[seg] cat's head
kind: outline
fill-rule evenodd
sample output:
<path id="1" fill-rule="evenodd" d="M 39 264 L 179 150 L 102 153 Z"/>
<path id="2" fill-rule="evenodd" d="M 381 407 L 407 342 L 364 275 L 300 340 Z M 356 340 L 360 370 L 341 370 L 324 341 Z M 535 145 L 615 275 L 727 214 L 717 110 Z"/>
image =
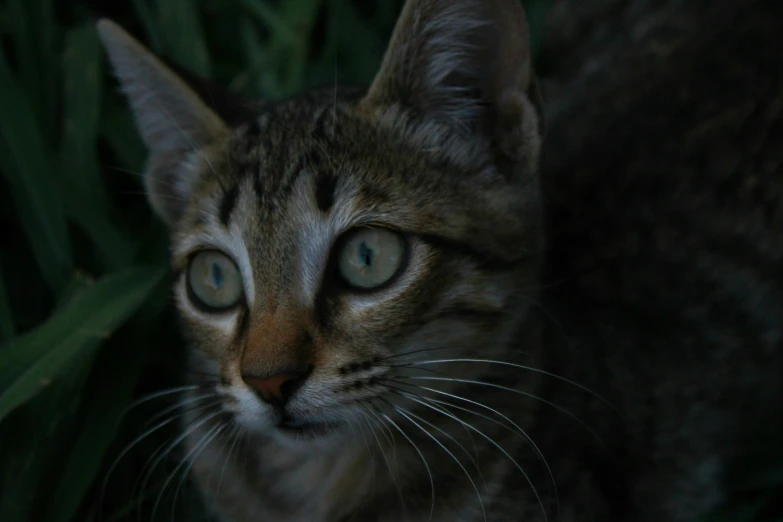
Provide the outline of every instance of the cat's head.
<path id="1" fill-rule="evenodd" d="M 311 92 L 292 100 L 248 108 L 244 124 L 233 125 L 210 106 L 180 77 L 110 21 L 99 22 L 100 32 L 150 154 L 144 180 L 151 204 L 170 229 L 175 301 L 204 386 L 212 386 L 239 424 L 250 431 L 301 440 L 345 429 L 363 418 L 425 408 L 409 396 L 426 397 L 422 387 L 443 391 L 461 385 L 450 378 L 475 379 L 493 367 L 482 363 L 433 363 L 425 361 L 452 359 L 503 359 L 524 319 L 536 278 L 543 240 L 537 166 L 543 125 L 525 18 L 518 0 L 410 0 L 403 10 L 379 72 L 368 90 L 357 94 L 337 88 Z"/>

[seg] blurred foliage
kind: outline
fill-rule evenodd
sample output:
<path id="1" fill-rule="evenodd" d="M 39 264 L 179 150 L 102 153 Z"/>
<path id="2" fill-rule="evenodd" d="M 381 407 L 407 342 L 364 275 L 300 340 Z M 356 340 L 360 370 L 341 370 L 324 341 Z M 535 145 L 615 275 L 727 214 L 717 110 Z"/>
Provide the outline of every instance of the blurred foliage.
<path id="1" fill-rule="evenodd" d="M 3 522 L 61 522 L 151 520 L 154 506 L 159 519 L 198 521 L 207 519 L 191 488 L 183 485 L 177 455 L 160 452 L 175 437 L 173 395 L 162 395 L 140 402 L 137 398 L 181 385 L 183 351 L 168 298 L 169 278 L 166 271 L 166 234 L 145 203 L 140 177 L 145 153 L 107 67 L 93 25 L 98 16 L 110 16 L 162 55 L 199 74 L 249 96 L 279 99 L 316 84 L 369 82 L 377 66 L 403 0 L 158 0 L 102 1 L 7 0 L 0 7 L 0 209 L 2 277 L 0 281 L 0 517 Z M 541 16 L 547 0 L 525 1 L 537 50 Z"/>

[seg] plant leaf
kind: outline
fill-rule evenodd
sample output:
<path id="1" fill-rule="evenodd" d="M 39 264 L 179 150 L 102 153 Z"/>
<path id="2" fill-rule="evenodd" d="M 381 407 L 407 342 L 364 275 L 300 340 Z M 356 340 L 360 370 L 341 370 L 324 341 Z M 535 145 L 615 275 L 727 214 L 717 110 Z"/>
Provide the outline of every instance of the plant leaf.
<path id="1" fill-rule="evenodd" d="M 56 292 L 66 283 L 72 271 L 72 253 L 61 201 L 53 178 L 55 157 L 47 145 L 36 121 L 31 102 L 26 93 L 0 56 L 0 154 L 0 169 L 8 182 L 15 208 L 19 216 L 20 223 L 34 252 L 42 274 Z"/>
<path id="2" fill-rule="evenodd" d="M 63 127 L 60 154 L 63 170 L 59 180 L 63 187 L 67 215 L 85 232 L 108 267 L 112 269 L 118 269 L 129 265 L 132 249 L 130 243 L 111 222 L 109 216 L 110 202 L 103 185 L 98 159 L 97 150 L 103 82 L 100 45 L 94 25 L 91 21 L 66 32 L 65 50 L 63 58 L 64 86 Z"/>
<path id="3" fill-rule="evenodd" d="M 180 65 L 204 78 L 211 78 L 211 64 L 200 19 L 197 3 L 193 0 L 157 0 L 157 7 L 161 34 L 165 35 L 166 54 Z"/>
<path id="4" fill-rule="evenodd" d="M 19 70 L 18 79 L 28 97 L 33 101 L 32 107 L 36 125 L 44 131 L 52 130 L 56 111 L 56 90 L 55 75 L 58 65 L 55 60 L 55 39 L 57 26 L 54 22 L 54 11 L 52 0 L 8 0 L 5 13 L 9 20 L 13 21 L 8 28 L 15 51 Z M 43 132 L 50 139 L 54 138 L 54 134 Z"/>
<path id="5" fill-rule="evenodd" d="M 4 425 L 3 450 L 0 456 L 4 463 L 0 477 L 0 486 L 4 494 L 0 497 L 0 520 L 11 522 L 24 522 L 40 519 L 36 516 L 44 506 L 38 499 L 42 497 L 49 498 L 47 479 L 59 470 L 58 464 L 68 451 L 84 383 L 92 367 L 94 352 L 84 351 L 66 365 L 67 370 L 46 389 L 22 408 L 15 411 Z"/>
<path id="6" fill-rule="evenodd" d="M 272 34 L 272 40 L 281 42 L 287 45 L 297 45 L 299 42 L 299 37 L 290 24 L 279 14 L 265 2 L 261 2 L 256 0 L 236 0 L 245 10 L 263 24 Z"/>
<path id="7" fill-rule="evenodd" d="M 124 270 L 104 277 L 92 287 L 82 292 L 65 308 L 56 313 L 42 326 L 27 334 L 8 343 L 0 353 L 0 421 L 11 411 L 37 394 L 58 375 L 66 365 L 80 354 L 95 348 L 95 342 L 105 338 L 139 308 L 163 273 L 161 269 L 141 267 Z"/>
<path id="8" fill-rule="evenodd" d="M 98 166 L 96 147 L 103 87 L 100 45 L 94 25 L 90 22 L 69 30 L 65 37 L 65 50 L 63 56 L 63 72 L 64 76 L 61 151 L 60 157 L 63 168 L 62 177 L 68 181 L 67 186 L 76 191 L 91 202 L 91 206 L 97 206 L 104 210 L 108 204 Z"/>
<path id="9" fill-rule="evenodd" d="M 161 39 L 161 32 L 159 24 L 146 0 L 131 0 L 135 11 L 145 28 L 150 47 L 156 52 L 162 52 Z"/>
<path id="10" fill-rule="evenodd" d="M 7 295 L 4 278 L 0 274 L 0 343 L 14 336 L 15 328 L 12 314 L 10 308 Z"/>
<path id="11" fill-rule="evenodd" d="M 69 447 L 67 456 L 57 473 L 70 479 L 53 482 L 55 488 L 46 492 L 50 500 L 46 516 L 42 518 L 50 522 L 68 522 L 72 518 L 99 471 L 102 461 L 114 438 L 127 405 L 131 402 L 140 371 L 147 356 L 147 350 L 153 333 L 151 328 L 166 302 L 165 298 L 169 290 L 169 281 L 159 281 L 154 293 L 149 300 L 152 304 L 139 312 L 126 330 L 128 334 L 104 347 L 96 362 L 93 381 L 84 395 L 82 413 L 80 417 L 82 427 Z"/>
<path id="12" fill-rule="evenodd" d="M 144 146 L 133 124 L 130 114 L 123 104 L 112 99 L 106 106 L 101 127 L 101 136 L 112 151 L 117 159 L 122 162 L 122 170 L 134 174 L 138 174 L 139 186 L 141 186 L 141 171 L 146 154 Z M 107 165 L 108 170 L 119 170 L 119 166 Z"/>

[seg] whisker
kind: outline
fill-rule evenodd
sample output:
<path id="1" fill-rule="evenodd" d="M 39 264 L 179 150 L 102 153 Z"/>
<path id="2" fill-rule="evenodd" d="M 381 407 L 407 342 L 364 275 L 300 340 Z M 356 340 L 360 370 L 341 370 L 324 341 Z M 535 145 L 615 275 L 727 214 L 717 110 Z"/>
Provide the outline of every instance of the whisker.
<path id="1" fill-rule="evenodd" d="M 370 445 L 365 432 L 362 426 L 362 423 L 357 419 L 355 423 L 353 422 L 349 423 L 354 431 L 354 426 L 359 428 L 359 432 L 360 432 L 369 456 L 371 456 L 373 452 Z M 359 412 L 362 413 L 364 412 Z"/>
<path id="2" fill-rule="evenodd" d="M 393 427 L 397 429 L 404 438 L 406 438 L 418 454 L 424 465 L 429 477 L 431 488 L 431 507 L 429 519 L 431 520 L 434 514 L 435 500 L 434 480 L 430 469 L 426 459 L 421 451 L 409 436 L 386 414 L 381 414 Z"/>
<path id="3" fill-rule="evenodd" d="M 201 371 L 203 370 L 188 369 L 186 372 L 195 376 L 203 377 L 207 377 L 216 382 L 218 381 L 219 377 L 218 373 L 213 372 Z"/>
<path id="4" fill-rule="evenodd" d="M 492 383 L 467 379 L 462 379 L 443 377 L 411 376 L 398 376 L 402 378 L 420 380 L 455 382 L 485 386 L 506 391 L 528 397 L 548 405 L 552 407 L 576 421 L 595 437 L 597 441 L 603 445 L 605 444 L 601 437 L 584 422 L 568 410 L 552 402 L 531 393 Z"/>
<path id="5" fill-rule="evenodd" d="M 204 160 L 215 178 L 219 178 L 217 171 L 209 160 L 208 156 L 203 149 L 205 144 L 198 143 L 187 133 L 184 130 L 179 123 L 168 110 L 165 103 L 159 103 L 158 105 L 160 110 L 164 113 L 177 128 L 183 137 L 188 143 L 193 151 Z M 150 94 L 156 97 L 154 93 Z"/>
<path id="6" fill-rule="evenodd" d="M 146 463 L 142 471 L 144 477 L 141 484 L 140 493 L 143 493 L 146 489 L 147 484 L 154 470 L 170 452 L 180 444 L 199 427 L 212 419 L 223 413 L 220 409 L 202 418 L 195 421 L 170 443 L 164 443 L 161 447 L 165 446 L 164 450 L 160 452 L 160 447 Z M 203 407 L 204 409 L 220 404 L 220 402 Z M 134 492 L 136 488 L 134 485 Z"/>
<path id="7" fill-rule="evenodd" d="M 366 444 L 368 451 L 368 455 L 372 469 L 372 486 L 371 490 L 374 492 L 376 491 L 378 479 L 377 478 L 377 468 L 375 455 L 375 451 L 373 448 L 372 442 L 367 436 L 361 421 L 356 422 L 359 426 Z M 362 412 L 364 422 L 372 434 L 374 428 L 369 422 L 368 417 Z"/>
<path id="8" fill-rule="evenodd" d="M 432 398 L 425 399 L 438 404 L 449 406 L 459 410 L 467 412 L 482 418 L 506 429 L 507 429 L 523 438 L 532 448 L 544 465 L 551 481 L 555 498 L 558 508 L 558 515 L 560 503 L 559 498 L 559 493 L 555 478 L 547 460 L 538 446 L 530 436 L 520 426 L 507 416 L 500 412 L 482 403 L 475 401 L 450 393 L 423 386 L 403 383 L 398 383 L 418 388 L 434 393 L 447 396 L 459 400 L 464 401 L 487 410 L 500 417 L 513 426 L 516 430 L 513 429 L 501 422 L 488 416 L 464 407 L 459 406 L 452 403 Z"/>
<path id="9" fill-rule="evenodd" d="M 444 350 L 458 348 L 453 346 L 448 346 L 444 347 L 430 348 L 425 349 L 413 350 L 396 354 L 375 360 L 374 363 L 378 363 L 386 361 L 400 357 L 422 353 Z"/>
<path id="10" fill-rule="evenodd" d="M 241 428 L 236 424 L 229 437 L 233 440 L 230 446 L 216 487 L 213 495 L 211 508 L 210 512 L 214 513 L 215 511 L 216 503 L 219 492 L 227 467 L 237 443 L 241 438 Z"/>
<path id="11" fill-rule="evenodd" d="M 398 483 L 397 482 L 395 476 L 380 440 L 374 430 L 371 430 L 379 449 L 380 449 L 382 457 L 386 465 L 389 472 L 389 476 L 396 490 L 401 503 L 401 507 L 403 512 L 403 520 L 407 520 L 407 511 L 403 495 Z M 375 413 L 370 410 L 368 410 L 380 420 L 382 426 L 383 424 L 382 420 Z"/>
<path id="12" fill-rule="evenodd" d="M 486 482 L 480 466 L 478 462 L 479 458 L 478 448 L 472 433 L 465 426 L 460 424 L 460 426 L 466 433 L 472 444 L 473 444 L 475 460 L 470 454 L 454 437 L 432 424 L 423 419 L 419 419 L 440 432 L 454 442 L 465 452 L 472 464 L 476 467 L 485 489 L 486 491 Z M 388 382 L 395 382 L 402 386 L 409 386 L 415 388 L 423 389 L 422 386 L 390 380 L 386 380 L 380 385 L 398 395 L 402 397 L 401 392 L 406 392 L 406 390 L 388 384 Z M 449 411 L 448 409 L 444 407 L 445 411 Z"/>
<path id="13" fill-rule="evenodd" d="M 371 410 L 366 410 L 378 419 L 380 427 L 384 436 L 389 443 L 396 455 L 396 441 L 393 433 L 373 409 L 369 409 Z"/>
<path id="14" fill-rule="evenodd" d="M 133 176 L 138 178 L 144 180 L 146 176 L 143 172 L 139 172 L 112 165 L 103 164 L 102 167 L 116 172 Z M 169 188 L 176 189 L 176 185 L 170 182 L 163 180 L 159 179 L 155 181 Z"/>
<path id="15" fill-rule="evenodd" d="M 545 375 L 570 384 L 592 395 L 601 401 L 617 413 L 622 416 L 621 412 L 607 400 L 594 391 L 574 381 L 556 374 L 544 370 L 529 366 L 503 361 L 487 359 L 461 358 L 445 359 L 417 361 L 401 365 L 395 365 L 398 367 L 406 367 L 444 363 L 481 363 L 501 365 L 525 370 Z"/>
<path id="16" fill-rule="evenodd" d="M 569 345 L 571 344 L 570 338 L 566 331 L 561 322 L 557 320 L 553 314 L 537 299 L 522 295 L 521 298 L 535 307 L 539 309 L 538 310 L 557 327 L 565 342 Z"/>
<path id="17" fill-rule="evenodd" d="M 154 415 L 148 420 L 147 420 L 143 426 L 143 428 L 154 422 L 159 418 L 164 417 L 170 413 L 179 409 L 206 399 L 215 397 L 215 393 L 210 393 L 191 398 L 187 400 L 180 401 L 173 405 L 166 408 L 160 412 Z"/>
<path id="18" fill-rule="evenodd" d="M 160 197 L 169 201 L 181 203 L 188 201 L 187 199 L 179 196 L 158 194 L 156 197 Z M 140 196 L 145 196 L 149 195 L 144 191 L 134 190 L 125 190 L 117 192 L 120 194 L 125 195 Z"/>
<path id="19" fill-rule="evenodd" d="M 183 392 L 194 390 L 200 387 L 196 385 L 190 385 L 188 386 L 183 386 L 160 391 L 141 397 L 135 401 L 123 411 L 122 416 L 124 416 L 133 409 L 140 405 L 160 397 Z"/>
<path id="20" fill-rule="evenodd" d="M 447 416 L 455 421 L 468 427 L 487 440 L 491 444 L 504 454 L 517 468 L 529 484 L 541 508 L 545 522 L 548 522 L 548 516 L 542 500 L 532 481 L 524 470 L 508 452 L 493 439 L 475 427 L 463 421 L 456 416 L 448 413 L 426 401 L 426 399 L 422 400 L 413 395 L 408 393 L 403 393 L 409 399 L 435 411 Z"/>
<path id="21" fill-rule="evenodd" d="M 112 474 L 123 458 L 138 444 L 147 437 L 153 433 L 178 419 L 188 412 L 184 412 L 181 414 L 173 416 L 159 423 L 146 431 L 137 437 L 128 445 L 124 449 L 116 458 L 108 470 L 102 485 L 98 505 L 98 518 L 101 518 L 103 502 L 107 486 Z M 204 408 L 210 407 L 209 405 L 201 407 Z M 198 408 L 192 411 L 198 411 Z"/>
<path id="22" fill-rule="evenodd" d="M 395 410 L 425 433 L 429 437 L 451 457 L 463 471 L 473 487 L 476 493 L 482 512 L 484 521 L 487 522 L 486 513 L 482 497 L 480 492 L 469 472 L 454 454 L 442 443 L 411 417 L 415 417 L 421 421 L 433 426 L 430 423 L 419 417 L 409 411 L 399 407 L 395 407 Z M 453 437 L 448 436 L 453 440 Z M 458 442 L 457 444 L 462 447 Z M 438 430 L 444 433 L 442 430 Z"/>
<path id="23" fill-rule="evenodd" d="M 154 519 L 159 503 L 162 499 L 168 485 L 175 477 L 180 467 L 185 466 L 179 483 L 174 493 L 172 501 L 171 520 L 174 521 L 177 500 L 180 491 L 190 472 L 195 461 L 207 446 L 212 443 L 217 436 L 229 426 L 218 424 L 212 428 L 203 436 L 201 441 L 188 453 L 174 470 L 168 479 L 164 482 L 152 511 L 151 520 L 155 520 Z"/>

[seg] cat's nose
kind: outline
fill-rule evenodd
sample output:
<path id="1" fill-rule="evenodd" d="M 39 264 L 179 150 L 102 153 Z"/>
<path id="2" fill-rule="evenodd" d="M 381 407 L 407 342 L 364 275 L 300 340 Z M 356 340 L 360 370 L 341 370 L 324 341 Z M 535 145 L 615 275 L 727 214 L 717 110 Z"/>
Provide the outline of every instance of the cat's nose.
<path id="1" fill-rule="evenodd" d="M 243 379 L 246 384 L 256 391 L 260 398 L 271 405 L 279 407 L 284 405 L 291 398 L 304 382 L 308 372 L 287 371 L 266 377 L 261 377 L 250 375 L 243 375 Z"/>

